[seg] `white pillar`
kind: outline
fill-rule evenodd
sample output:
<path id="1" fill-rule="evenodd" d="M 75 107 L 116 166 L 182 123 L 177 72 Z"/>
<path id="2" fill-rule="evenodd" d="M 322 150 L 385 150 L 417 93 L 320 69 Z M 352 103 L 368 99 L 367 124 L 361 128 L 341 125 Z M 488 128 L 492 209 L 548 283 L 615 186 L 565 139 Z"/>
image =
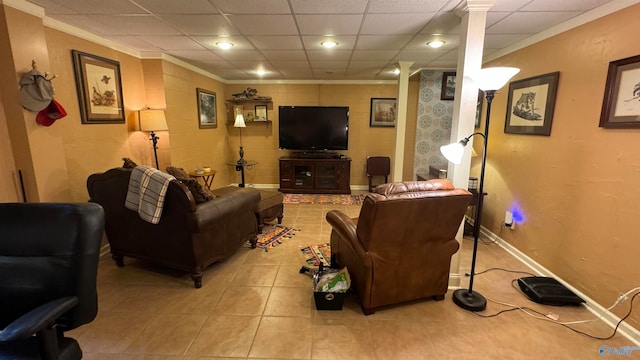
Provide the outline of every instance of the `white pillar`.
<path id="1" fill-rule="evenodd" d="M 481 69 L 484 43 L 487 11 L 495 4 L 495 0 L 468 0 L 457 7 L 456 14 L 461 17 L 461 35 L 459 47 L 456 75 L 456 85 L 454 101 L 453 117 L 450 142 L 456 142 L 470 135 L 475 131 L 474 127 L 478 93 L 478 88 L 469 77 L 470 74 Z M 471 143 L 466 148 L 461 164 L 457 165 L 449 163 L 448 170 L 448 177 L 456 187 L 467 188 L 471 161 Z M 449 283 L 450 287 L 459 287 L 461 278 L 459 266 L 459 251 L 452 258 Z M 462 244 L 464 221 L 460 227 L 456 237 L 459 243 Z"/>
<path id="2" fill-rule="evenodd" d="M 393 161 L 393 170 L 391 176 L 392 181 L 397 182 L 402 181 L 403 171 L 404 154 L 406 127 L 408 93 L 409 79 L 409 72 L 410 66 L 414 63 L 411 61 L 399 61 L 398 63 L 400 71 L 398 83 L 397 112 L 395 131 L 395 145 Z"/>

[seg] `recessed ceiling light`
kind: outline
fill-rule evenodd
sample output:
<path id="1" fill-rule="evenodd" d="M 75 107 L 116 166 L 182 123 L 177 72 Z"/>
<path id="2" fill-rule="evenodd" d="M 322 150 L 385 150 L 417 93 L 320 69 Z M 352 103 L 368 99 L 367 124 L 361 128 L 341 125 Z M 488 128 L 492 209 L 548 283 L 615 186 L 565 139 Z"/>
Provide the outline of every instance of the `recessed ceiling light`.
<path id="1" fill-rule="evenodd" d="M 396 75 L 400 74 L 400 69 L 395 69 L 391 71 L 392 73 Z"/>
<path id="2" fill-rule="evenodd" d="M 427 45 L 432 48 L 438 48 L 444 45 L 445 43 L 445 41 L 441 40 L 435 40 L 427 42 Z"/>
<path id="3" fill-rule="evenodd" d="M 320 43 L 321 45 L 322 46 L 326 48 L 332 48 L 338 45 L 339 44 L 335 41 L 331 40 L 327 40 Z"/>
<path id="4" fill-rule="evenodd" d="M 222 49 L 225 50 L 232 48 L 234 45 L 233 43 L 224 41 L 222 42 L 216 42 L 216 46 L 217 46 Z"/>
<path id="5" fill-rule="evenodd" d="M 267 72 L 267 71 L 263 69 L 259 69 L 255 71 L 257 74 L 261 76 L 266 74 Z"/>

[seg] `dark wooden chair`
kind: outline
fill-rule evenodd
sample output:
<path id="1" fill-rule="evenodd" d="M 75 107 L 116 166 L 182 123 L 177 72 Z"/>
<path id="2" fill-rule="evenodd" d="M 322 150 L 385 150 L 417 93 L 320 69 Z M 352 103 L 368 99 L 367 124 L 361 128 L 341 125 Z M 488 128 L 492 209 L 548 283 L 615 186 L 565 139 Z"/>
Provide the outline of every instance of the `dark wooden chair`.
<path id="1" fill-rule="evenodd" d="M 385 156 L 367 156 L 366 169 L 368 178 L 369 186 L 369 192 L 373 192 L 372 178 L 375 176 L 384 176 L 384 183 L 388 183 L 388 176 L 390 173 L 390 158 Z"/>

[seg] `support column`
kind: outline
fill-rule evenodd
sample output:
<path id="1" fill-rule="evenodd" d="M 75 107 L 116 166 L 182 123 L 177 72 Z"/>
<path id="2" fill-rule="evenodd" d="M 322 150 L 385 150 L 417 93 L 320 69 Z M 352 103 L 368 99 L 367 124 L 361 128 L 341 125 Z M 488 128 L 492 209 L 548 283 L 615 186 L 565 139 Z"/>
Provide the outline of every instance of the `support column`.
<path id="1" fill-rule="evenodd" d="M 393 182 L 402 181 L 403 177 L 403 169 L 404 155 L 405 139 L 407 116 L 408 89 L 409 85 L 409 72 L 410 66 L 414 63 L 411 61 L 398 61 L 400 71 L 398 85 L 397 107 L 396 112 L 395 143 L 392 174 L 391 178 Z"/>
<path id="2" fill-rule="evenodd" d="M 458 51 L 453 117 L 450 142 L 456 142 L 473 133 L 475 129 L 475 121 L 478 91 L 478 86 L 474 84 L 469 75 L 481 69 L 485 34 L 487 11 L 495 4 L 495 0 L 468 0 L 460 5 L 455 11 L 457 15 L 461 17 L 461 36 Z M 456 187 L 467 188 L 471 162 L 471 150 L 469 145 L 464 154 L 461 164 L 457 165 L 449 163 L 448 170 L 449 178 Z M 452 257 L 449 285 L 458 288 L 461 282 L 459 252 Z M 457 241 L 462 244 L 464 221 L 460 227 L 456 236 Z"/>

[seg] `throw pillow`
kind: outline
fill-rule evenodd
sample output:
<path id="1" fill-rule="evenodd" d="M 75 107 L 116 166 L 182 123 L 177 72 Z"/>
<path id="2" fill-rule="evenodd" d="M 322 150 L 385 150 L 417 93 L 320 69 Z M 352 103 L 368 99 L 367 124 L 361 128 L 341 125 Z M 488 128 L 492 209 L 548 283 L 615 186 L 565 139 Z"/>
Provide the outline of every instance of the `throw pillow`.
<path id="1" fill-rule="evenodd" d="M 173 166 L 168 166 L 166 169 L 167 173 L 174 176 L 175 177 L 180 180 L 186 179 L 190 178 L 189 174 L 182 168 Z"/>
<path id="2" fill-rule="evenodd" d="M 196 179 L 180 179 L 181 182 L 189 189 L 193 196 L 196 204 L 198 204 L 214 199 L 215 195 L 206 188 L 201 185 Z"/>
<path id="3" fill-rule="evenodd" d="M 137 165 L 134 161 L 129 158 L 125 157 L 121 159 L 124 161 L 122 167 L 128 169 L 132 169 L 136 167 Z"/>

